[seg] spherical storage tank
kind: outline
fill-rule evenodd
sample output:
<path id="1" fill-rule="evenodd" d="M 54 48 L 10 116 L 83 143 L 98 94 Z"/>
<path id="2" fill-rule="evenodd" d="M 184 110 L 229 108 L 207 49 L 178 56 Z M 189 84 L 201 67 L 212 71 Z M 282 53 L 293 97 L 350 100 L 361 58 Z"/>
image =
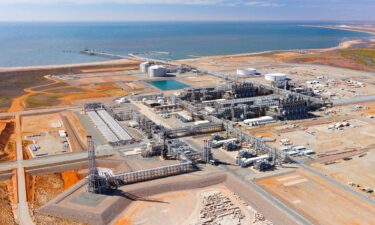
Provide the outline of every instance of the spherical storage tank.
<path id="1" fill-rule="evenodd" d="M 162 77 L 166 75 L 166 67 L 159 65 L 153 65 L 155 66 L 150 66 L 148 69 L 148 73 L 150 77 Z"/>
<path id="2" fill-rule="evenodd" d="M 265 75 L 265 80 L 272 81 L 282 81 L 286 80 L 286 74 L 280 73 L 270 73 Z"/>
<path id="3" fill-rule="evenodd" d="M 252 68 L 248 68 L 246 69 L 237 69 L 237 74 L 240 75 L 256 75 L 256 69 Z"/>

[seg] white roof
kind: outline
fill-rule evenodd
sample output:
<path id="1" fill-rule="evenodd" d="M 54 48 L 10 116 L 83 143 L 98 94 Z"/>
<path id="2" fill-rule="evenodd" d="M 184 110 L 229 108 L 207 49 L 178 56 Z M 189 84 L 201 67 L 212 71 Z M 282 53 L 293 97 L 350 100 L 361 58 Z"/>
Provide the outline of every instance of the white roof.
<path id="1" fill-rule="evenodd" d="M 283 77 L 287 75 L 283 73 L 269 73 L 265 75 L 268 76 L 274 76 L 272 77 L 282 76 Z"/>
<path id="2" fill-rule="evenodd" d="M 181 111 L 183 112 L 178 112 L 177 114 L 183 117 L 191 119 L 193 117 L 189 115 L 186 111 Z"/>
<path id="3" fill-rule="evenodd" d="M 243 71 L 254 71 L 257 69 L 253 68 L 247 68 L 245 69 L 238 69 L 236 70 Z"/>
<path id="4" fill-rule="evenodd" d="M 116 122 L 110 114 L 105 110 L 97 110 L 97 112 L 98 114 L 109 127 L 119 139 L 120 140 L 128 141 L 133 139 L 132 138 L 120 125 L 119 125 L 117 121 Z"/>
<path id="5" fill-rule="evenodd" d="M 152 65 L 154 66 L 151 66 L 148 68 L 152 70 L 153 69 L 165 69 L 165 66 L 161 65 Z"/>
<path id="6" fill-rule="evenodd" d="M 269 116 L 265 116 L 261 117 L 252 119 L 248 119 L 243 121 L 245 123 L 259 122 L 264 121 L 272 121 L 273 119 L 273 117 Z"/>
<path id="7" fill-rule="evenodd" d="M 139 123 L 135 121 L 131 121 L 127 124 L 131 127 L 135 127 L 139 126 Z"/>
<path id="8" fill-rule="evenodd" d="M 108 142 L 118 142 L 119 140 L 116 136 L 98 115 L 95 111 L 88 111 L 87 113 L 95 125 L 105 138 Z"/>

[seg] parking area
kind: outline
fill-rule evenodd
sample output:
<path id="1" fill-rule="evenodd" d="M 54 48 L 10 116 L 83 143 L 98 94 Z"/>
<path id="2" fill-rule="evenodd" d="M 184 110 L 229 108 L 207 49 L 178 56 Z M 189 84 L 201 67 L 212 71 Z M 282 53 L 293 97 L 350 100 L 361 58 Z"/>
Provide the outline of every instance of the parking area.
<path id="1" fill-rule="evenodd" d="M 52 114 L 35 115 L 22 117 L 22 133 L 24 142 L 27 143 L 26 151 L 31 158 L 40 157 L 66 153 L 71 152 L 70 141 L 67 134 L 61 115 L 58 113 L 54 113 Z"/>

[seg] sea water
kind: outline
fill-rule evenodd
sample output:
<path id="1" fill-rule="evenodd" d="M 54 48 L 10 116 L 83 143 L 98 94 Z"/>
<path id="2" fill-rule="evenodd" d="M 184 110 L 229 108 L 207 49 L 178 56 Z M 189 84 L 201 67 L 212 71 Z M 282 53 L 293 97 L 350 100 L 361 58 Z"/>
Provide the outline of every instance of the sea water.
<path id="1" fill-rule="evenodd" d="M 109 58 L 81 54 L 80 51 L 86 48 L 119 55 L 126 55 L 130 53 L 145 53 L 153 51 L 166 52 L 170 54 L 151 54 L 152 57 L 164 59 L 182 59 L 200 56 L 221 55 L 275 50 L 326 48 L 336 46 L 341 42 L 349 39 L 370 37 L 372 35 L 366 33 L 302 26 L 302 23 L 250 22 L 140 22 L 118 23 L 71 23 L 0 23 L 0 67 L 48 65 L 90 62 L 109 60 Z"/>

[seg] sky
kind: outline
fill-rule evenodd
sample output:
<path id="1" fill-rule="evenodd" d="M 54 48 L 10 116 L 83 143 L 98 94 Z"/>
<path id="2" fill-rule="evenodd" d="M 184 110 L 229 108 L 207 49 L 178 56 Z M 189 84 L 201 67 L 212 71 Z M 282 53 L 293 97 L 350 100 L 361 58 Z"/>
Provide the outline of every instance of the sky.
<path id="1" fill-rule="evenodd" d="M 375 21 L 375 0 L 0 0 L 0 21 L 114 21 Z"/>

